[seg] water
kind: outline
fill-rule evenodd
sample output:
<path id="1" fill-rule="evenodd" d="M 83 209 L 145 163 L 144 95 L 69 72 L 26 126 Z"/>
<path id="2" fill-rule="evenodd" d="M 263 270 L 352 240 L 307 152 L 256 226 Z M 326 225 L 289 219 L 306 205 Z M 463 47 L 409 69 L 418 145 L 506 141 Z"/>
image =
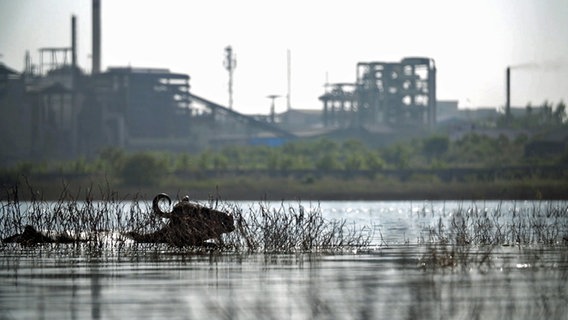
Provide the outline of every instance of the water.
<path id="1" fill-rule="evenodd" d="M 568 311 L 568 247 L 562 243 L 552 246 L 499 246 L 492 248 L 490 256 L 474 247 L 453 255 L 468 257 L 454 267 L 427 266 L 433 248 L 427 244 L 429 229 L 441 219 L 446 221 L 460 208 L 498 208 L 504 212 L 520 212 L 537 207 L 546 207 L 556 203 L 512 202 L 483 202 L 475 203 L 453 202 L 323 202 L 301 204 L 306 207 L 320 207 L 325 218 L 344 218 L 353 226 L 372 232 L 372 249 L 340 254 L 239 254 L 233 253 L 211 254 L 189 254 L 174 250 L 150 248 L 127 253 L 105 252 L 90 254 L 66 246 L 46 246 L 22 248 L 17 245 L 3 246 L 0 252 L 0 319 L 252 319 L 464 319 L 479 318 L 502 319 L 564 319 Z M 258 203 L 238 202 L 237 207 L 254 208 Z M 294 206 L 298 203 L 267 203 L 271 207 Z"/>

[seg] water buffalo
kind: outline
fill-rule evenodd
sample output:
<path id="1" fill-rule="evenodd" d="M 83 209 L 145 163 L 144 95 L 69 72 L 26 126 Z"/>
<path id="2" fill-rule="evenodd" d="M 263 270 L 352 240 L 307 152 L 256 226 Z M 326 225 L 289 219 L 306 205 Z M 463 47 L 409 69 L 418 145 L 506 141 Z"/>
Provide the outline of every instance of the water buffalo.
<path id="1" fill-rule="evenodd" d="M 7 243 L 18 243 L 24 245 L 31 245 L 43 243 L 71 243 L 80 241 L 79 239 L 75 239 L 65 235 L 61 235 L 49 236 L 37 231 L 34 227 L 30 225 L 25 225 L 23 233 L 13 235 L 3 239 L 2 242 Z"/>
<path id="2" fill-rule="evenodd" d="M 206 245 L 206 240 L 215 239 L 219 238 L 221 234 L 231 232 L 235 229 L 232 215 L 196 204 L 189 201 L 189 197 L 185 196 L 179 203 L 175 204 L 170 212 L 163 212 L 159 205 L 160 201 L 165 200 L 171 205 L 171 198 L 166 194 L 162 193 L 155 196 L 153 200 L 153 211 L 157 216 L 169 219 L 165 227 L 155 232 L 146 234 L 142 234 L 135 232 L 130 232 L 126 235 L 138 242 L 153 243 L 168 243 L 177 246 L 197 246 Z"/>

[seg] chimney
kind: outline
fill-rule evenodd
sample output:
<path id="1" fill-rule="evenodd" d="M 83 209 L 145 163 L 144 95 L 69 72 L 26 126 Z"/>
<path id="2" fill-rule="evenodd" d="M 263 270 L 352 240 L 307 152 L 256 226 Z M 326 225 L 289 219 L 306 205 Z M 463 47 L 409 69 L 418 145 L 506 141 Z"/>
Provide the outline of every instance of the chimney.
<path id="1" fill-rule="evenodd" d="M 100 48 L 101 44 L 101 23 L 100 19 L 101 15 L 101 0 L 92 0 L 92 62 L 92 74 L 100 73 L 101 65 L 101 52 Z"/>
<path id="2" fill-rule="evenodd" d="M 71 56 L 72 64 L 72 68 L 74 71 L 77 67 L 77 55 L 76 28 L 76 16 L 72 14 L 71 27 L 71 50 L 72 58 Z"/>

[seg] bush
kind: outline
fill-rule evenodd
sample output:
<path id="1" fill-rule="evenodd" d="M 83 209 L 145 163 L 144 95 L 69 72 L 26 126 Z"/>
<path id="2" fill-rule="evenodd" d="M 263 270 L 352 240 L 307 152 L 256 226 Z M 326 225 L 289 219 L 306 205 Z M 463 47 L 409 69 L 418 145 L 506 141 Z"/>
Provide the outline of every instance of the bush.
<path id="1" fill-rule="evenodd" d="M 139 186 L 144 185 L 157 184 L 166 176 L 167 170 L 166 165 L 157 159 L 154 155 L 146 153 L 138 153 L 127 157 L 122 166 L 119 175 L 123 183 L 130 186 L 134 185 Z"/>

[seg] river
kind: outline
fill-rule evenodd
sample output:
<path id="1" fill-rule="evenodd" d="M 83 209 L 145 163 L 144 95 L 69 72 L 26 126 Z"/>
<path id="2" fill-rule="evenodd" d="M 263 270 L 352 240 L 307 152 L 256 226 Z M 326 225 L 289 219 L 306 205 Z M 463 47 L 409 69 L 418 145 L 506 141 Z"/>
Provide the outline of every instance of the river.
<path id="1" fill-rule="evenodd" d="M 164 248 L 141 247 L 135 252 L 119 252 L 115 250 L 86 252 L 80 248 L 61 245 L 44 245 L 24 248 L 16 244 L 4 244 L 0 252 L 0 319 L 312 319 L 564 319 L 568 311 L 568 246 L 561 237 L 568 234 L 566 204 L 559 202 L 467 202 L 463 201 L 415 202 L 364 201 L 358 202 L 268 202 L 261 205 L 273 208 L 302 206 L 308 208 L 318 208 L 326 219 L 345 219 L 347 226 L 369 233 L 370 243 L 364 248 L 351 248 L 349 252 L 315 253 L 256 253 L 230 252 L 192 253 Z M 492 221 L 503 220 L 502 226 L 521 221 L 511 217 L 532 216 L 531 221 L 553 221 L 554 243 L 545 245 L 539 244 L 544 229 L 531 233 L 532 244 L 523 245 L 505 239 L 512 236 L 503 234 L 504 243 L 490 246 L 433 246 L 431 237 L 442 236 L 434 231 L 443 223 L 448 223 L 458 214 L 479 216 L 480 212 Z M 261 204 L 252 202 L 235 202 L 230 205 L 253 211 Z M 540 212 L 547 212 L 546 216 L 535 220 L 534 216 Z M 519 233 L 511 239 L 520 239 L 528 235 Z"/>

